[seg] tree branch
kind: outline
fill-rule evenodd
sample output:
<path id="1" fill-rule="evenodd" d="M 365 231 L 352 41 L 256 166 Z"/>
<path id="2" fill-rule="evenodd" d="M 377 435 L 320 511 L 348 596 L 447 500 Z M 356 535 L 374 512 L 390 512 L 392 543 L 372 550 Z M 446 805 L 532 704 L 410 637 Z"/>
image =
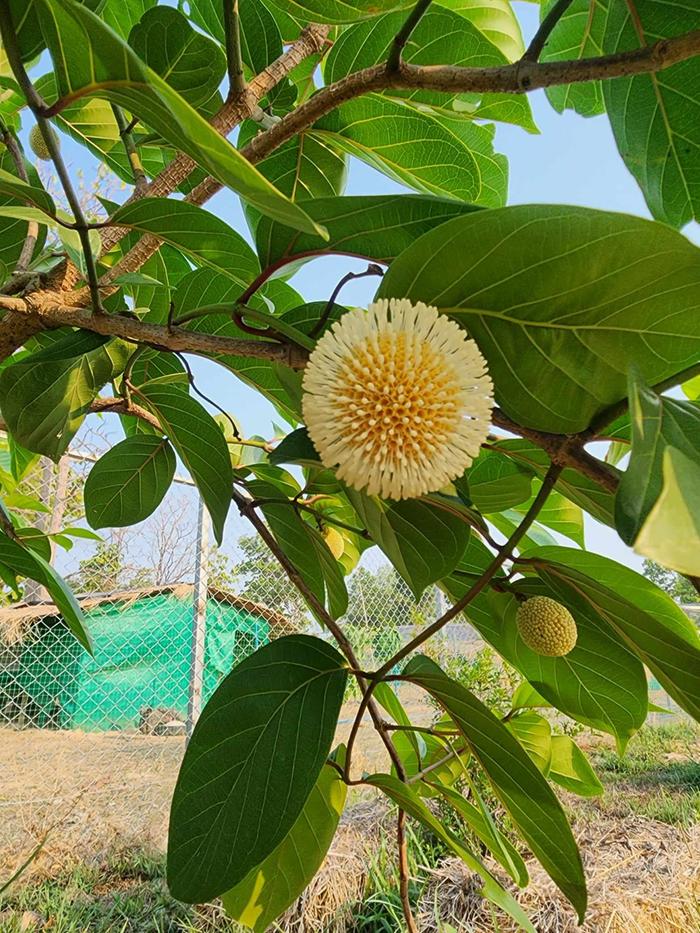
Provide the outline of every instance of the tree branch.
<path id="1" fill-rule="evenodd" d="M 148 184 L 148 182 L 134 139 L 130 126 L 127 122 L 122 108 L 115 104 L 112 104 L 112 109 L 122 141 L 132 172 L 134 180 L 135 192 L 138 196 L 142 192 Z"/>
<path id="2" fill-rule="evenodd" d="M 226 354 L 258 358 L 282 363 L 296 369 L 303 368 L 308 357 L 307 352 L 293 345 L 229 337 L 147 323 L 133 316 L 114 314 L 93 316 L 88 309 L 60 304 L 55 293 L 45 292 L 35 292 L 24 298 L 0 296 L 0 308 L 14 314 L 13 320 L 31 322 L 33 334 L 39 330 L 70 326 L 167 350 L 200 354 Z"/>

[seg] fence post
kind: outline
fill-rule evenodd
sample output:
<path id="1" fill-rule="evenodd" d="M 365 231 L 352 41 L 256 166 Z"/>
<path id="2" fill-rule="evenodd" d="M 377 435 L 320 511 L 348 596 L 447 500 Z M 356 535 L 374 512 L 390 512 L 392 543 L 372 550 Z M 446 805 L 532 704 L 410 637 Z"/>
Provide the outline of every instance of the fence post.
<path id="1" fill-rule="evenodd" d="M 201 711 L 205 647 L 206 612 L 208 589 L 208 548 L 210 521 L 208 513 L 200 496 L 198 511 L 197 535 L 191 639 L 188 704 L 186 728 L 186 739 L 188 742 Z"/>

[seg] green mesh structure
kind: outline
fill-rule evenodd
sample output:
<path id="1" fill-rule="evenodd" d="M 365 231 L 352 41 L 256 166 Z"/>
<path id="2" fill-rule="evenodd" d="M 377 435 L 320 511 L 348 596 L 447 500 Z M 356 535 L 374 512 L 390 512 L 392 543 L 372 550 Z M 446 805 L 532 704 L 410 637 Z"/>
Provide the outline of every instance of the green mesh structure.
<path id="1" fill-rule="evenodd" d="M 0 674 L 0 705 L 7 707 L 11 689 L 31 708 L 22 710 L 35 726 L 93 731 L 137 728 L 145 707 L 164 707 L 185 718 L 187 710 L 193 604 L 192 598 L 164 592 L 122 602 L 116 597 L 85 611 L 86 623 L 93 640 L 94 657 L 81 650 L 61 619 L 50 615 L 36 623 L 18 655 L 5 685 Z M 271 626 L 263 616 L 211 596 L 207 602 L 203 691 L 204 702 L 232 666 L 268 640 Z"/>

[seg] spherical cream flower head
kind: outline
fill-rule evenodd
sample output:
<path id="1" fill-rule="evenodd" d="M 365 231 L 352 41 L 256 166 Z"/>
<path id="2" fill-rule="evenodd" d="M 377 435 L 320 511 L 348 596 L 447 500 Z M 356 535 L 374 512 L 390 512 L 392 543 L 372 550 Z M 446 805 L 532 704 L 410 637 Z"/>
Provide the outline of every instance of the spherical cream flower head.
<path id="1" fill-rule="evenodd" d="M 303 414 L 311 438 L 325 466 L 337 468 L 337 475 L 355 489 L 393 499 L 414 498 L 439 489 L 462 474 L 476 456 L 489 428 L 493 392 L 485 361 L 474 342 L 452 321 L 431 307 L 404 299 L 384 299 L 371 304 L 366 312 L 359 308 L 348 312 L 319 340 L 307 364 L 303 380 Z"/>

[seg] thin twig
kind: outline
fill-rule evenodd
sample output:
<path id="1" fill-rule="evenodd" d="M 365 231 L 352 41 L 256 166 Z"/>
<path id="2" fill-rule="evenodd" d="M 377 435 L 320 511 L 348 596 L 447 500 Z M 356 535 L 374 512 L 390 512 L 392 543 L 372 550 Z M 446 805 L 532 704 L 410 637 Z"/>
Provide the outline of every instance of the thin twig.
<path id="1" fill-rule="evenodd" d="M 418 0 L 414 8 L 395 37 L 390 50 L 386 65 L 386 70 L 391 73 L 400 70 L 402 59 L 402 53 L 411 35 L 430 5 L 431 0 Z"/>
<path id="2" fill-rule="evenodd" d="M 407 925 L 408 933 L 418 933 L 418 928 L 414 919 L 410 902 L 410 871 L 409 867 L 407 838 L 405 829 L 406 823 L 406 812 L 399 808 L 397 818 L 397 835 L 399 878 L 399 891 L 405 920 Z"/>
<path id="3" fill-rule="evenodd" d="M 134 180 L 135 192 L 138 193 L 142 192 L 148 184 L 148 180 L 145 172 L 130 128 L 132 124 L 127 122 L 124 112 L 118 105 L 112 103 L 111 107 L 119 130 L 119 134 L 123 144 L 132 172 Z"/>
<path id="4" fill-rule="evenodd" d="M 558 0 L 544 18 L 525 52 L 520 61 L 537 62 L 551 34 L 559 21 L 573 1 L 571 0 Z"/>
<path id="5" fill-rule="evenodd" d="M 378 276 L 380 277 L 384 275 L 382 268 L 376 263 L 370 263 L 365 271 L 359 273 L 349 272 L 341 278 L 335 287 L 327 303 L 321 316 L 309 333 L 310 338 L 315 339 L 324 329 L 327 323 L 338 296 L 341 291 L 346 284 L 353 280 L 359 279 L 370 276 Z"/>
<path id="6" fill-rule="evenodd" d="M 242 55 L 239 8 L 238 0 L 223 0 L 224 24 L 229 85 L 228 101 L 239 98 L 246 89 L 246 85 Z"/>

